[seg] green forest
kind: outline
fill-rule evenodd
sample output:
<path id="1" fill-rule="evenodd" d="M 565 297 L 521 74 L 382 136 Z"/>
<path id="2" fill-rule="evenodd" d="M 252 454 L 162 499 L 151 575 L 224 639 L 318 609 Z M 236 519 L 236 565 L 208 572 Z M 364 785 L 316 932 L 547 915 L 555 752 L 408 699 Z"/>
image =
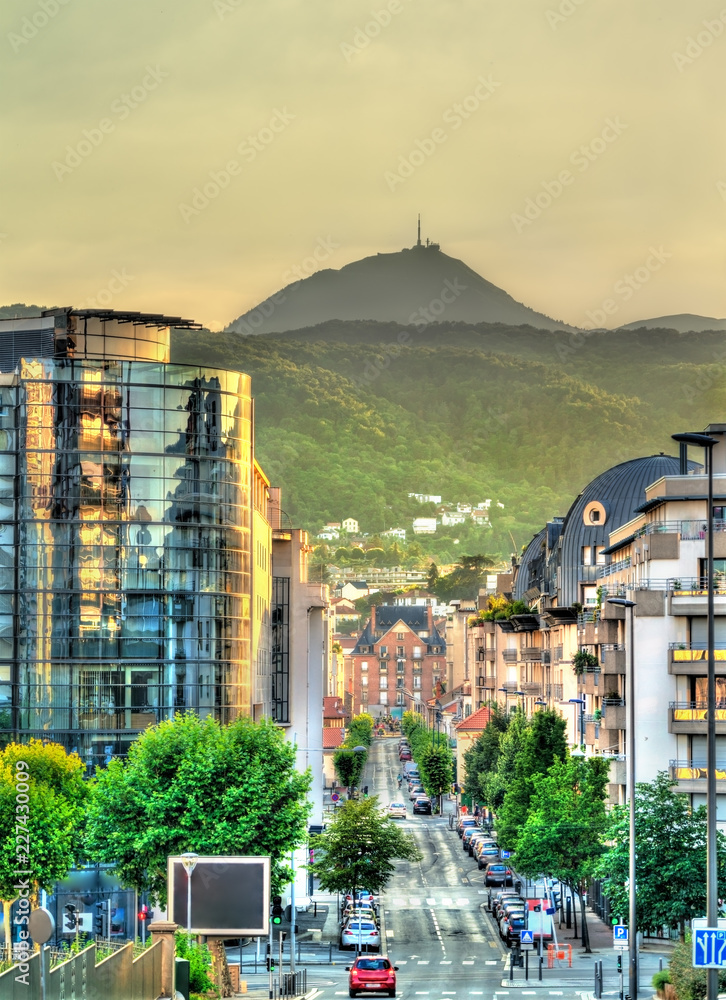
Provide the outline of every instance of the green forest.
<path id="1" fill-rule="evenodd" d="M 410 528 L 412 517 L 431 514 L 431 508 L 408 499 L 408 493 L 440 493 L 445 501 L 478 502 L 492 498 L 492 530 L 459 526 L 444 531 L 462 541 L 461 549 L 505 556 L 525 545 L 550 516 L 564 514 L 575 497 L 592 478 L 618 462 L 663 451 L 676 455 L 671 432 L 701 429 L 726 414 L 726 342 L 722 332 L 679 334 L 673 331 L 624 331 L 572 334 L 490 324 L 434 324 L 422 329 L 389 323 L 332 322 L 288 334 L 258 336 L 192 331 L 174 332 L 172 360 L 238 368 L 251 375 L 255 400 L 257 456 L 273 482 L 283 489 L 283 508 L 295 524 L 316 532 L 326 521 L 355 517 L 364 532 L 376 533 L 393 526 Z"/>

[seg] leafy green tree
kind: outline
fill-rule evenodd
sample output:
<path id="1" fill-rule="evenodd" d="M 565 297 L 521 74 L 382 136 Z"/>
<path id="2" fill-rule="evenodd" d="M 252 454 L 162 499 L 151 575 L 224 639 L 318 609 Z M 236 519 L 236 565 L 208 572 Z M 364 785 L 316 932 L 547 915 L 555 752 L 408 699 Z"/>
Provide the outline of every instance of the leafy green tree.
<path id="1" fill-rule="evenodd" d="M 435 589 L 439 579 L 439 572 L 436 563 L 432 561 L 430 564 L 427 576 L 427 588 L 430 592 L 435 593 Z"/>
<path id="2" fill-rule="evenodd" d="M 453 778 L 453 757 L 449 747 L 442 744 L 436 746 L 432 741 L 416 761 L 419 765 L 423 784 L 428 795 L 433 799 L 438 799 L 439 813 L 442 807 L 441 798 L 445 792 L 449 791 Z"/>
<path id="3" fill-rule="evenodd" d="M 502 751 L 501 738 L 508 728 L 510 719 L 495 703 L 490 708 L 490 716 L 485 729 L 464 755 L 465 772 L 464 787 L 465 793 L 470 796 L 473 802 L 481 802 L 493 811 L 497 811 L 503 802 L 505 788 L 498 779 L 498 767 Z"/>
<path id="4" fill-rule="evenodd" d="M 685 796 L 674 791 L 674 784 L 666 772 L 660 772 L 651 783 L 636 783 L 635 804 L 637 911 L 638 927 L 644 931 L 658 932 L 664 926 L 679 928 L 683 938 L 686 922 L 706 912 L 706 887 L 703 874 L 706 869 L 706 808 L 702 806 L 693 809 Z M 616 805 L 610 813 L 607 840 L 611 845 L 599 862 L 597 871 L 611 904 L 612 912 L 626 918 L 629 911 L 629 898 L 626 884 L 629 873 L 629 807 Z M 719 861 L 719 897 L 726 897 L 726 837 L 719 831 L 718 857 Z"/>
<path id="5" fill-rule="evenodd" d="M 487 570 L 495 566 L 498 561 L 495 557 L 486 555 L 477 555 L 473 556 L 462 556 L 459 561 L 459 565 L 449 574 L 438 577 L 430 588 L 442 601 L 446 601 L 457 598 L 468 599 L 475 599 L 478 595 L 480 589 L 486 585 Z"/>
<path id="6" fill-rule="evenodd" d="M 359 801 L 348 801 L 335 815 L 333 821 L 324 832 L 311 838 L 316 860 L 308 866 L 313 875 L 319 879 L 321 887 L 328 892 L 344 892 L 366 888 L 375 893 L 381 892 L 395 872 L 394 861 L 399 860 L 416 862 L 422 858 L 411 835 L 402 831 L 388 816 L 381 813 L 377 796 Z"/>
<path id="7" fill-rule="evenodd" d="M 590 880 L 597 869 L 598 860 L 605 851 L 604 837 L 607 826 L 605 802 L 610 762 L 601 757 L 569 757 L 564 760 L 555 760 L 546 773 L 534 776 L 534 791 L 527 820 L 517 840 L 517 867 L 519 872 L 533 878 L 544 876 L 556 878 L 579 894 L 581 910 L 582 944 L 587 953 L 591 951 L 586 918 L 585 895 Z"/>
<path id="8" fill-rule="evenodd" d="M 566 721 L 555 710 L 539 710 L 524 727 L 514 767 L 514 777 L 505 787 L 502 805 L 497 817 L 497 827 L 501 842 L 511 849 L 516 850 L 518 836 L 526 821 L 533 792 L 535 776 L 546 772 L 555 760 L 564 760 L 567 755 L 567 744 L 565 736 Z"/>
<path id="9" fill-rule="evenodd" d="M 55 882 L 64 878 L 82 854 L 85 810 L 90 787 L 84 779 L 85 768 L 78 754 L 68 754 L 61 745 L 32 738 L 27 744 L 9 743 L 0 754 L 0 896 L 3 902 L 5 941 L 10 942 L 10 909 L 18 893 L 19 879 L 27 881 L 31 899 L 35 899 L 39 889 L 51 890 Z M 29 779 L 18 786 L 18 778 L 27 774 Z M 17 870 L 28 870 L 31 874 L 18 877 Z M 19 801 L 18 795 L 28 800 Z"/>
<path id="10" fill-rule="evenodd" d="M 301 773 L 296 769 L 296 751 L 270 719 L 255 723 L 245 717 L 225 726 L 212 719 L 185 713 L 146 730 L 131 746 L 126 761 L 114 760 L 98 775 L 89 809 L 88 847 L 94 860 L 112 863 L 122 882 L 166 904 L 166 857 L 190 851 L 212 855 L 240 854 L 269 855 L 272 859 L 272 887 L 278 891 L 291 875 L 285 860 L 292 849 L 304 841 L 309 808 L 306 797 L 311 781 L 309 772 Z"/>

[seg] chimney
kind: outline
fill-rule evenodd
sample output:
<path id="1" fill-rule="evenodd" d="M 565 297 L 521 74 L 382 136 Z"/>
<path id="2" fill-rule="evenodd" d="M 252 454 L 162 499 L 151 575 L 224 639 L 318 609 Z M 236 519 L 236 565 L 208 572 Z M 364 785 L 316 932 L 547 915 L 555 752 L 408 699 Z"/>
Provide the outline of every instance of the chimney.
<path id="1" fill-rule="evenodd" d="M 371 630 L 374 636 L 375 635 L 376 625 L 376 607 L 374 604 L 371 608 Z"/>

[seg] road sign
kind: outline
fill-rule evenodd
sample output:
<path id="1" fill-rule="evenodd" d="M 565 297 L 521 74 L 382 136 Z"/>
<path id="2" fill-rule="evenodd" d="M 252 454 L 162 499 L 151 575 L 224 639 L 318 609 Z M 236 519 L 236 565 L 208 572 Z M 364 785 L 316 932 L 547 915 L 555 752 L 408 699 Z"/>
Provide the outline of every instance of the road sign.
<path id="1" fill-rule="evenodd" d="M 726 929 L 722 928 L 693 928 L 693 967 L 698 968 L 711 968 L 720 969 L 726 967 Z"/>
<path id="2" fill-rule="evenodd" d="M 613 948 L 621 950 L 627 950 L 629 946 L 628 939 L 628 930 L 627 926 L 620 924 L 615 924 L 613 927 Z"/>
<path id="3" fill-rule="evenodd" d="M 340 797 L 337 793 L 332 793 L 331 798 L 332 802 L 338 802 Z"/>
<path id="4" fill-rule="evenodd" d="M 520 947 L 522 951 L 533 950 L 534 946 L 534 932 L 531 930 L 522 930 L 520 938 Z"/>
<path id="5" fill-rule="evenodd" d="M 500 853 L 500 857 L 504 860 L 507 860 L 511 858 L 511 852 L 506 850 L 502 850 Z"/>

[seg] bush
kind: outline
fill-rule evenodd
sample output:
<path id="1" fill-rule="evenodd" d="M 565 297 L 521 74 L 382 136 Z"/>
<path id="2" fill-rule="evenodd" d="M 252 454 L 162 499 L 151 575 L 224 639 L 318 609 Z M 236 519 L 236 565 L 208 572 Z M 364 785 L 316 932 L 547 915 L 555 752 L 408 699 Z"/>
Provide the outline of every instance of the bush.
<path id="1" fill-rule="evenodd" d="M 687 933 L 685 940 L 678 942 L 674 950 L 669 966 L 670 981 L 675 989 L 678 1000 L 704 1000 L 707 990 L 707 975 L 705 969 L 694 969 L 692 962 L 692 941 L 690 933 Z M 719 992 L 726 990 L 726 972 L 719 972 Z"/>
<path id="2" fill-rule="evenodd" d="M 664 969 L 655 973 L 652 978 L 652 986 L 657 991 L 663 991 L 665 985 L 671 983 L 670 973 L 668 969 Z"/>
<path id="3" fill-rule="evenodd" d="M 211 954 L 206 944 L 198 944 L 195 940 L 190 941 L 185 933 L 180 931 L 175 934 L 176 946 L 176 957 L 189 960 L 190 966 L 190 993 L 206 993 L 211 991 L 215 996 L 219 996 L 219 992 L 210 976 L 212 965 Z"/>

